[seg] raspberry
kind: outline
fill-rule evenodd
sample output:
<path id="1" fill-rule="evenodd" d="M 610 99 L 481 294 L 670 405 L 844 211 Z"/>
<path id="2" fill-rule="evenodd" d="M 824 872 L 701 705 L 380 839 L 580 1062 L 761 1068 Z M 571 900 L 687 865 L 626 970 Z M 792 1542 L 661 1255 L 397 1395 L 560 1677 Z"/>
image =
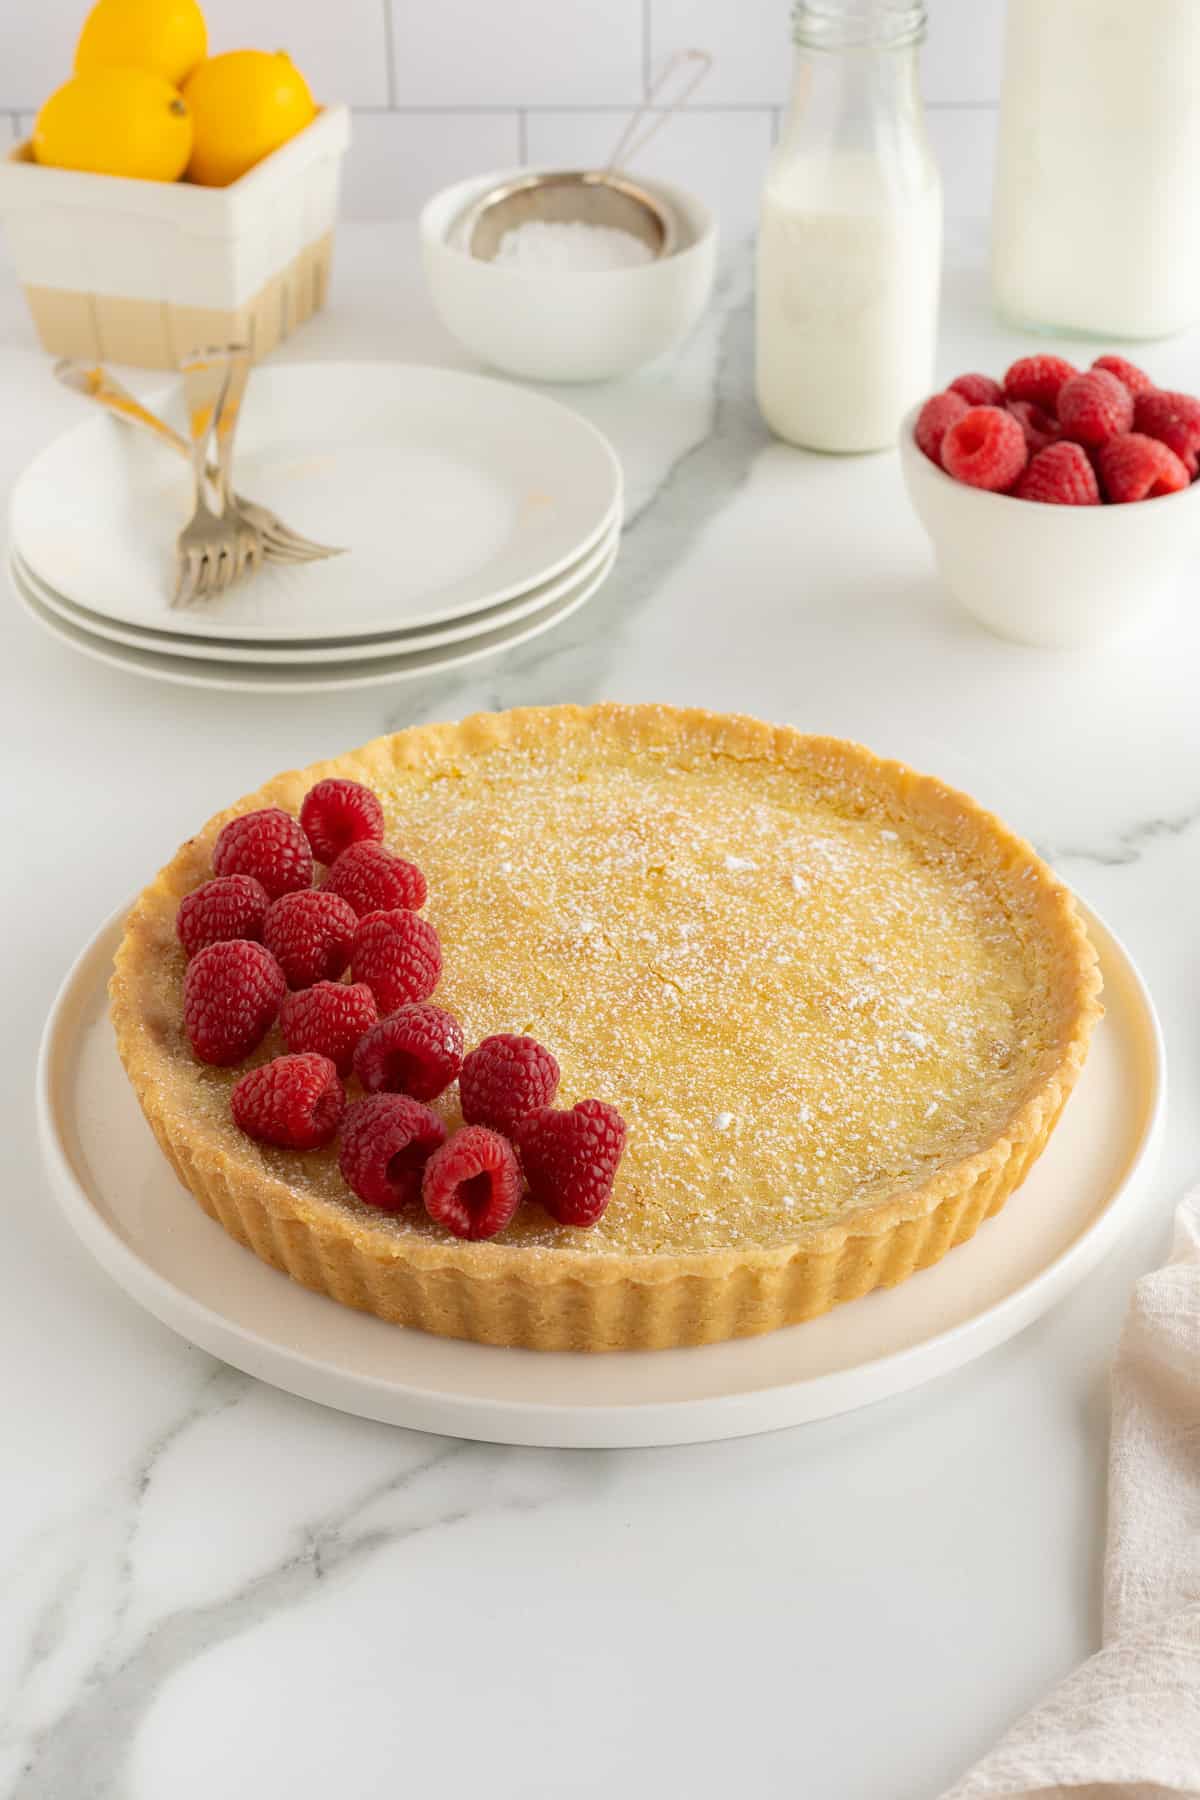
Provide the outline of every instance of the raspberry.
<path id="1" fill-rule="evenodd" d="M 560 1071 L 556 1058 L 533 1038 L 516 1034 L 500 1034 L 487 1038 L 465 1058 L 458 1080 L 462 1114 L 467 1123 L 486 1125 L 509 1136 L 521 1118 L 539 1108 L 551 1105 L 558 1088 Z"/>
<path id="2" fill-rule="evenodd" d="M 297 820 L 280 808 L 272 807 L 241 815 L 229 821 L 218 835 L 213 852 L 213 868 L 217 875 L 246 874 L 258 879 L 270 898 L 311 886 L 313 878 L 313 861 L 308 841 Z"/>
<path id="3" fill-rule="evenodd" d="M 391 1013 L 404 1004 L 428 999 L 440 980 L 442 961 L 440 943 L 435 929 L 416 913 L 400 909 L 373 912 L 361 920 L 354 940 L 351 962 L 353 981 L 367 983 L 371 988 L 381 1015 Z"/>
<path id="4" fill-rule="evenodd" d="M 1004 391 L 1000 384 L 986 374 L 968 373 L 957 377 L 948 384 L 947 391 L 957 393 L 971 406 L 980 405 L 1002 405 L 1004 400 Z"/>
<path id="5" fill-rule="evenodd" d="M 1180 491 L 1189 485 L 1188 469 L 1168 446 L 1155 438 L 1135 433 L 1131 433 L 1104 443 L 1098 454 L 1098 472 L 1105 495 L 1113 503 L 1135 502 Z"/>
<path id="6" fill-rule="evenodd" d="M 1056 419 L 1031 402 L 1016 401 L 1007 403 L 1007 410 L 1018 420 L 1024 433 L 1028 452 L 1031 457 L 1058 439 L 1061 429 Z"/>
<path id="7" fill-rule="evenodd" d="M 479 1125 L 467 1125 L 433 1153 L 425 1167 L 422 1182 L 422 1198 L 429 1217 L 459 1238 L 478 1240 L 493 1237 L 510 1223 L 520 1203 L 524 1185 L 514 1147 L 502 1136 Z"/>
<path id="8" fill-rule="evenodd" d="M 350 846 L 359 841 L 382 841 L 384 834 L 384 819 L 382 805 L 372 790 L 359 783 L 345 779 L 329 778 L 318 783 L 305 797 L 300 812 L 300 822 L 316 859 L 325 864 L 331 864 Z"/>
<path id="9" fill-rule="evenodd" d="M 580 1102 L 567 1112 L 543 1106 L 527 1116 L 516 1128 L 515 1139 L 531 1194 L 555 1220 L 563 1224 L 586 1227 L 594 1225 L 607 1207 L 626 1137 L 626 1125 L 616 1108 L 591 1098 Z"/>
<path id="10" fill-rule="evenodd" d="M 345 1113 L 339 1161 L 342 1175 L 355 1195 L 367 1204 L 387 1212 L 419 1203 L 423 1168 L 431 1155 L 446 1139 L 446 1126 L 429 1108 L 406 1096 L 380 1093 L 354 1103 Z"/>
<path id="11" fill-rule="evenodd" d="M 1093 362 L 1092 368 L 1109 372 L 1122 382 L 1129 392 L 1135 396 L 1141 393 L 1153 391 L 1155 384 L 1145 372 L 1121 356 L 1112 354 L 1098 356 Z"/>
<path id="12" fill-rule="evenodd" d="M 279 1017 L 281 1033 L 289 1052 L 317 1052 L 333 1062 L 340 1076 L 350 1074 L 355 1049 L 363 1035 L 376 1023 L 378 1015 L 371 990 L 364 984 L 350 985 L 332 981 L 321 981 L 310 987 L 288 995 L 283 1002 Z"/>
<path id="13" fill-rule="evenodd" d="M 1065 381 L 1077 373 L 1073 365 L 1062 358 L 1051 355 L 1040 354 L 1017 359 L 1004 374 L 1003 387 L 1006 400 L 1028 401 L 1051 413 L 1056 413 L 1059 392 Z"/>
<path id="14" fill-rule="evenodd" d="M 1133 424 L 1134 400 L 1128 389 L 1115 376 L 1104 370 L 1094 369 L 1072 377 L 1062 385 L 1058 399 L 1058 416 L 1065 436 L 1086 447 L 1095 449 L 1111 438 L 1128 432 Z"/>
<path id="15" fill-rule="evenodd" d="M 914 438 L 918 446 L 929 459 L 940 466 L 943 439 L 951 426 L 967 412 L 968 406 L 961 394 L 946 392 L 932 395 L 922 406 L 914 428 Z"/>
<path id="16" fill-rule="evenodd" d="M 426 880 L 419 868 L 397 856 L 376 842 L 367 840 L 354 844 L 339 857 L 322 883 L 323 891 L 331 891 L 346 899 L 360 918 L 374 912 L 402 908 L 415 911 L 424 904 L 427 892 Z"/>
<path id="17" fill-rule="evenodd" d="M 943 467 L 954 478 L 969 485 L 994 491 L 1003 491 L 1011 487 L 1025 466 L 1027 459 L 1026 443 L 1021 424 L 1009 413 L 997 407 L 978 407 L 971 409 L 948 430 L 942 444 Z"/>
<path id="18" fill-rule="evenodd" d="M 191 959 L 186 972 L 183 991 L 183 1022 L 194 1053 L 202 1062 L 227 1067 L 241 1061 L 257 1047 L 276 1017 L 287 990 L 285 977 L 276 960 L 262 944 L 246 940 L 223 940 L 208 946 Z"/>
<path id="19" fill-rule="evenodd" d="M 1085 450 L 1078 443 L 1062 441 L 1050 445 L 1034 456 L 1014 490 L 1016 497 L 1025 500 L 1064 505 L 1100 505 L 1100 493 L 1095 473 Z"/>
<path id="20" fill-rule="evenodd" d="M 352 907 L 340 896 L 321 890 L 309 889 L 286 894 L 271 903 L 263 929 L 263 942 L 280 963 L 290 988 L 299 989 L 340 976 L 347 966 L 358 922 Z"/>
<path id="21" fill-rule="evenodd" d="M 361 1040 L 354 1055 L 354 1072 L 366 1092 L 401 1092 L 421 1101 L 429 1101 L 441 1094 L 457 1076 L 462 1063 L 463 1035 L 459 1021 L 445 1009 L 428 1003 L 415 1003 L 404 1006 L 375 1025 Z"/>
<path id="22" fill-rule="evenodd" d="M 1163 442 L 1172 450 L 1194 478 L 1200 468 L 1200 400 L 1186 394 L 1157 391 L 1136 396 L 1133 427 L 1136 432 Z"/>
<path id="23" fill-rule="evenodd" d="M 283 1055 L 242 1075 L 232 1089 L 230 1101 L 234 1121 L 246 1135 L 258 1141 L 287 1149 L 304 1150 L 322 1147 L 334 1138 L 346 1099 L 334 1063 L 321 1054 Z"/>
<path id="24" fill-rule="evenodd" d="M 179 939 L 189 958 L 211 943 L 237 938 L 255 940 L 261 939 L 263 922 L 270 902 L 261 884 L 251 876 L 238 874 L 213 878 L 183 898 L 177 911 L 176 928 Z"/>

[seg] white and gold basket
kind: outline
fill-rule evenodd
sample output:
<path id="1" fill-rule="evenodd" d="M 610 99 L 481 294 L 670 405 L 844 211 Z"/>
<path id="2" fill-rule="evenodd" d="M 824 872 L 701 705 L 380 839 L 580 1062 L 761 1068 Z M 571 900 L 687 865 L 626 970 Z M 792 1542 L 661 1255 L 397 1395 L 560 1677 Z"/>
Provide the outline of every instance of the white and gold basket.
<path id="1" fill-rule="evenodd" d="M 225 189 L 136 180 L 36 166 L 26 143 L 0 163 L 0 211 L 17 271 L 42 344 L 53 355 L 109 360 L 151 368 L 174 368 L 199 344 L 238 339 L 252 344 L 256 357 L 264 355 L 323 305 L 328 285 L 342 160 L 350 138 L 349 112 L 340 105 L 323 109 L 309 127 Z"/>

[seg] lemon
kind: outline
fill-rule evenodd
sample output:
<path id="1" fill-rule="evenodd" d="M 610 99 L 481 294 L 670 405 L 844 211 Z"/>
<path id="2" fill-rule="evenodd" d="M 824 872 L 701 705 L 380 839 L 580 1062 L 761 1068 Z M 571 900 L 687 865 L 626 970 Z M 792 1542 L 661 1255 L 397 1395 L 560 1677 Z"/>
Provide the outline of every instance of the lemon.
<path id="1" fill-rule="evenodd" d="M 207 32 L 204 16 L 195 0 L 97 0 L 86 19 L 77 46 L 74 68 L 77 74 L 101 67 L 135 67 L 154 71 L 178 87 L 207 53 Z"/>
<path id="2" fill-rule="evenodd" d="M 35 118 L 32 143 L 35 162 L 56 167 L 158 181 L 174 181 L 182 175 L 192 147 L 192 119 L 179 93 L 163 76 L 137 68 L 98 68 L 73 77 L 50 96 Z"/>
<path id="3" fill-rule="evenodd" d="M 305 79 L 285 53 L 244 50 L 221 54 L 201 63 L 184 83 L 183 93 L 194 122 L 193 150 L 187 173 L 190 179 L 205 186 L 227 186 L 311 123 L 317 110 Z"/>

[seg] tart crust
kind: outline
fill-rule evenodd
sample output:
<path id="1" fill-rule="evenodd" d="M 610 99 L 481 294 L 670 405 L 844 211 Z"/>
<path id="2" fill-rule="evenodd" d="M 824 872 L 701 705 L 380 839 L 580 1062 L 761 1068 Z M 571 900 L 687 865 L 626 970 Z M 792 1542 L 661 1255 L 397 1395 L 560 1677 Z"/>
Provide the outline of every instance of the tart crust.
<path id="1" fill-rule="evenodd" d="M 736 716 L 654 706 L 527 708 L 399 732 L 329 762 L 281 775 L 209 822 L 142 893 L 130 913 L 111 983 L 112 1014 L 121 1059 L 152 1132 L 183 1184 L 233 1238 L 310 1289 L 394 1323 L 488 1344 L 548 1350 L 652 1349 L 711 1343 L 794 1324 L 930 1266 L 999 1210 L 1042 1152 L 1083 1064 L 1091 1031 L 1101 1015 L 1098 964 L 1071 896 L 1031 848 L 973 800 L 862 747 Z M 213 841 L 230 816 L 273 803 L 295 812 L 312 783 L 334 773 L 383 789 L 398 776 L 452 784 L 473 760 L 519 753 L 533 769 L 569 752 L 584 765 L 596 744 L 638 766 L 682 758 L 692 766 L 762 768 L 864 796 L 863 806 L 951 853 L 997 895 L 996 906 L 1021 910 L 1045 1039 L 1030 1078 L 989 1140 L 897 1187 L 831 1217 L 803 1219 L 786 1237 L 693 1248 L 590 1252 L 585 1234 L 560 1231 L 559 1241 L 471 1243 L 404 1230 L 351 1199 L 335 1203 L 287 1177 L 296 1160 L 253 1144 L 218 1122 L 213 1105 L 229 1072 L 202 1071 L 181 1052 L 177 997 L 184 962 L 173 932 L 178 901 L 208 875 Z"/>

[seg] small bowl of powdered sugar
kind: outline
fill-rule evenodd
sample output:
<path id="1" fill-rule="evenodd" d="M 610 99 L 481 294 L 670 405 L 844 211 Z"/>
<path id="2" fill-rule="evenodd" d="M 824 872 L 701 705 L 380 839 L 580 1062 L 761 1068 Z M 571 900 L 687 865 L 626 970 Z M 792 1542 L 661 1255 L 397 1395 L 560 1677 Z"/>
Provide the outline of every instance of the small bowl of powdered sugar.
<path id="1" fill-rule="evenodd" d="M 672 348 L 685 337 L 705 311 L 713 286 L 717 236 L 714 216 L 699 199 L 674 186 L 639 179 L 638 191 L 645 203 L 622 212 L 615 204 L 601 217 L 533 216 L 511 213 L 499 222 L 480 255 L 480 207 L 492 194 L 528 185 L 530 170 L 481 176 L 444 190 L 428 202 L 419 220 L 424 264 L 433 302 L 444 324 L 466 349 L 501 370 L 530 379 L 561 382 L 597 381 L 628 374 Z"/>

